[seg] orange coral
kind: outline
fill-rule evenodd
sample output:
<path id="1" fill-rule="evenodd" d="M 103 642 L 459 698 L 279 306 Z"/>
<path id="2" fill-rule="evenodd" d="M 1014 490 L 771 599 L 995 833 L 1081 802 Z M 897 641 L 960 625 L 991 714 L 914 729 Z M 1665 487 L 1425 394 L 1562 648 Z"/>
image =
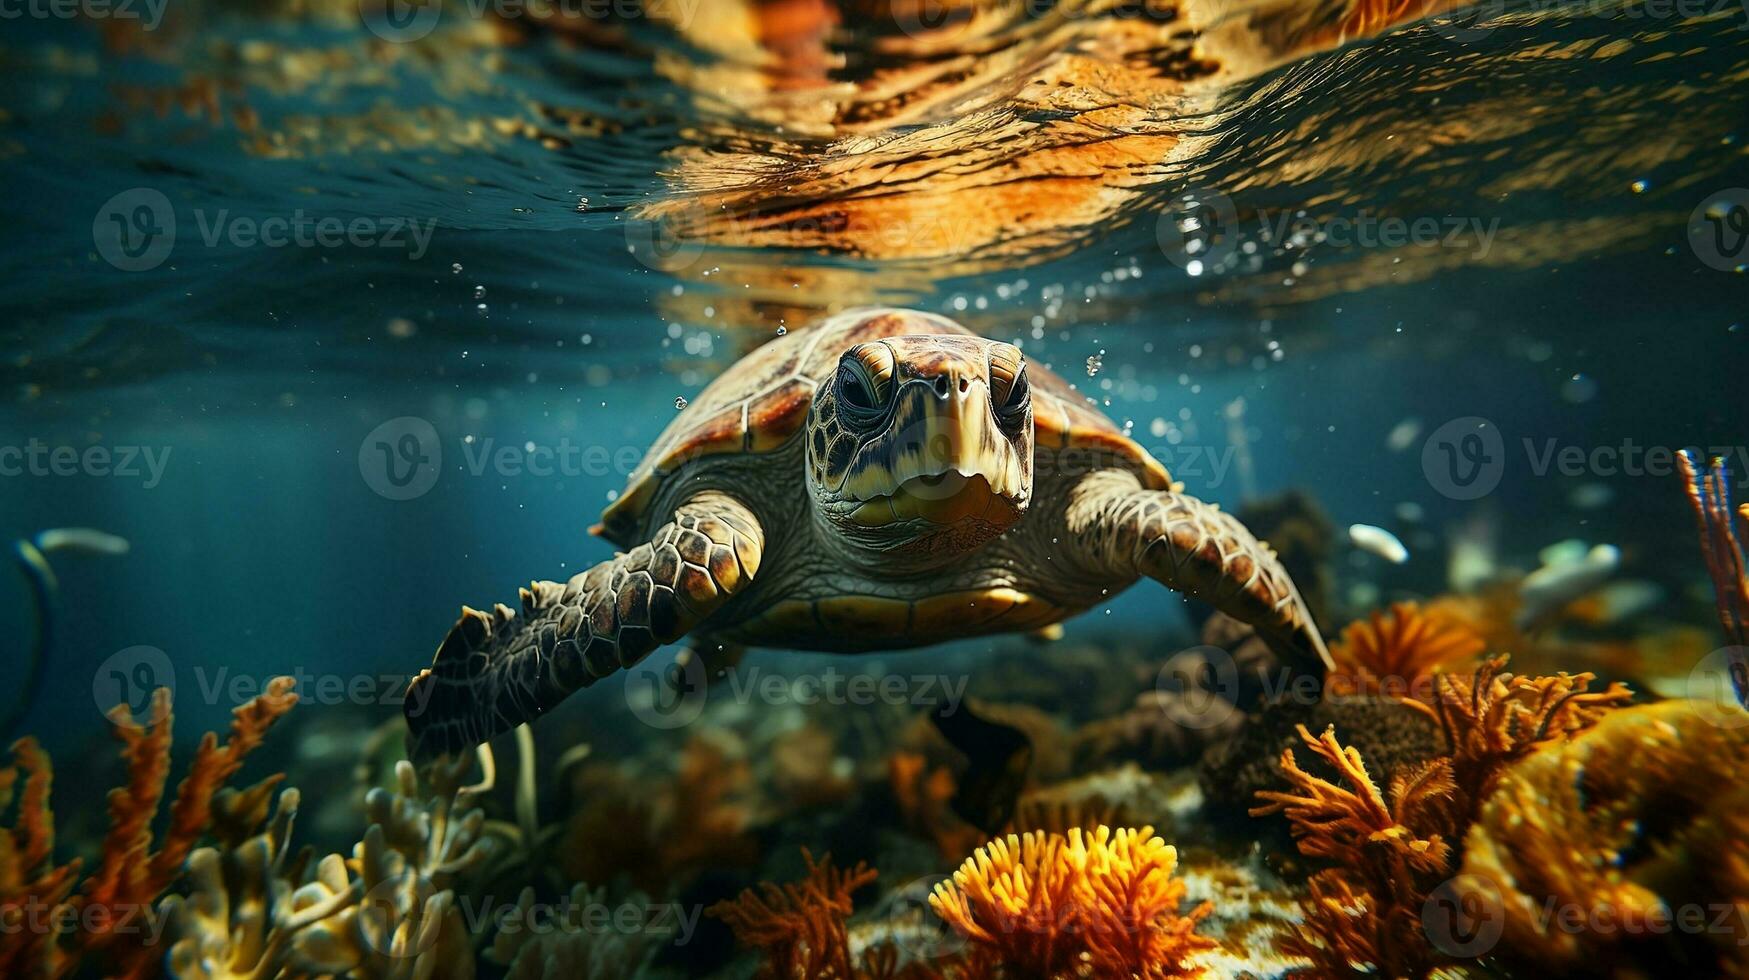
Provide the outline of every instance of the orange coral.
<path id="1" fill-rule="evenodd" d="M 32 738 L 23 738 L 13 745 L 14 765 L 0 773 L 0 815 L 11 807 L 20 774 L 25 780 L 12 827 L 0 828 L 0 922 L 7 927 L 0 939 L 0 976 L 25 976 L 35 972 L 57 977 L 71 967 L 47 930 L 29 927 L 28 917 L 40 916 L 43 911 L 61 907 L 73 887 L 81 864 L 77 859 L 58 866 L 52 863 L 56 824 L 48 802 L 54 772 L 49 758 Z"/>
<path id="2" fill-rule="evenodd" d="M 1291 748 L 1284 750 L 1280 766 L 1293 790 L 1259 792 L 1264 804 L 1250 811 L 1254 817 L 1282 813 L 1288 818 L 1302 854 L 1331 860 L 1336 866 L 1312 877 L 1303 928 L 1282 942 L 1284 952 L 1309 958 L 1320 976 L 1343 976 L 1368 963 L 1389 977 L 1422 977 L 1438 965 L 1417 920 L 1427 892 L 1448 872 L 1452 853 L 1448 835 L 1439 831 L 1451 825 L 1450 806 L 1455 790 L 1450 760 L 1442 758 L 1400 771 L 1391 780 L 1388 803 L 1367 771 L 1358 751 L 1340 745 L 1332 727 L 1315 739 L 1303 725 L 1297 728 L 1307 749 L 1337 771 L 1344 787 L 1300 769 Z"/>
<path id="3" fill-rule="evenodd" d="M 1686 450 L 1678 455 L 1678 463 L 1700 531 L 1701 544 L 1709 574 L 1712 579 L 1721 628 L 1728 642 L 1738 648 L 1749 647 L 1749 565 L 1733 525 L 1733 515 L 1742 524 L 1745 536 L 1749 536 L 1749 504 L 1744 504 L 1733 514 L 1730 496 L 1730 479 L 1722 460 L 1715 458 L 1703 472 L 1695 454 Z M 1749 706 L 1749 662 L 1740 649 L 1732 659 L 1732 679 L 1739 702 Z"/>
<path id="4" fill-rule="evenodd" d="M 771 980 L 851 980 L 859 974 L 852 964 L 845 922 L 852 910 L 852 892 L 876 879 L 878 873 L 861 862 L 847 872 L 830 865 L 830 854 L 817 863 L 805 848 L 802 854 L 809 873 L 803 881 L 779 886 L 768 882 L 742 892 L 737 898 L 717 903 L 706 911 L 729 925 L 738 943 L 764 951 L 764 960 L 757 976 Z"/>
<path id="5" fill-rule="evenodd" d="M 111 713 L 128 773 L 127 785 L 109 792 L 110 824 L 97 870 L 72 894 L 80 862 L 51 866 L 54 832 L 48 796 L 52 772 L 47 756 L 28 738 L 14 745 L 15 767 L 0 778 L 0 812 L 9 802 L 19 772 L 26 774 L 25 790 L 12 828 L 0 828 L 0 913 L 10 925 L 26 915 L 47 915 L 42 921 L 79 921 L 77 934 L 32 928 L 10 929 L 0 936 L 0 974 L 58 978 L 74 971 L 87 953 L 106 957 L 110 977 L 147 976 L 154 958 L 137 918 L 156 904 L 181 870 L 188 852 L 210 827 L 214 798 L 271 726 L 296 703 L 292 678 L 276 678 L 258 698 L 235 709 L 229 740 L 220 748 L 213 733 L 206 736 L 174 798 L 162 845 L 154 853 L 152 827 L 169 777 L 172 719 L 169 691 L 155 691 L 147 724 L 135 726 L 122 706 Z"/>
<path id="6" fill-rule="evenodd" d="M 1204 971 L 1189 961 L 1217 944 L 1195 932 L 1196 924 L 1213 910 L 1206 902 L 1184 915 L 1179 912 L 1186 886 L 1172 875 L 1177 865 L 1177 850 L 1154 835 L 1152 827 L 1115 830 L 1102 825 L 1089 835 L 1074 827 L 1066 834 L 1030 833 L 991 840 L 932 892 L 929 902 L 942 919 L 1017 976 L 1046 977 L 1077 975 L 1088 966 L 1094 975 L 1148 978 L 1197 977 Z"/>
<path id="7" fill-rule="evenodd" d="M 1455 778 L 1470 808 L 1481 804 L 1500 768 L 1544 743 L 1557 740 L 1594 725 L 1608 710 L 1628 704 L 1633 692 L 1618 682 L 1601 691 L 1590 691 L 1593 673 L 1522 678 L 1504 670 L 1509 658 L 1500 655 L 1488 660 L 1470 676 L 1437 675 L 1432 703 L 1404 702 L 1438 722 L 1445 736 Z"/>
<path id="8" fill-rule="evenodd" d="M 1393 603 L 1387 615 L 1375 609 L 1367 620 L 1350 623 L 1330 650 L 1336 665 L 1328 680 L 1327 694 L 1338 697 L 1355 695 L 1430 698 L 1432 676 L 1440 670 L 1469 663 L 1484 650 L 1483 638 L 1454 616 L 1436 611 L 1424 611 L 1416 602 Z"/>
<path id="9" fill-rule="evenodd" d="M 1302 854 L 1329 860 L 1334 866 L 1313 876 L 1300 931 L 1283 942 L 1284 951 L 1309 958 L 1318 977 L 1350 977 L 1369 970 L 1396 978 L 1424 978 L 1447 961 L 1429 942 L 1418 920 L 1429 894 L 1449 873 L 1453 856 L 1451 841 L 1461 841 L 1504 766 L 1542 745 L 1564 739 L 1597 723 L 1607 712 L 1628 702 L 1632 693 L 1619 684 L 1591 692 L 1591 674 L 1525 678 L 1505 672 L 1506 656 L 1488 659 L 1471 677 L 1435 674 L 1432 705 L 1409 699 L 1403 703 L 1433 718 L 1442 727 L 1448 754 L 1394 774 L 1388 794 L 1381 794 L 1356 750 L 1342 746 L 1331 728 L 1315 740 L 1302 725 L 1299 730 L 1304 746 L 1336 772 L 1340 785 L 1304 771 L 1289 748 L 1280 765 L 1291 791 L 1260 791 L 1254 817 L 1280 813 L 1287 818 Z"/>

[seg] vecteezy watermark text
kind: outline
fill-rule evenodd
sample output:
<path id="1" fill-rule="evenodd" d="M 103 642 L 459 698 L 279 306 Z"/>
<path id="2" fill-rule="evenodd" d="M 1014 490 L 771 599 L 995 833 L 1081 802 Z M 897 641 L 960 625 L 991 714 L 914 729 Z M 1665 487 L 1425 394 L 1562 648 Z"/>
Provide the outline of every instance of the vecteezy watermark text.
<path id="1" fill-rule="evenodd" d="M 205 248 L 228 246 L 235 249 L 266 248 L 378 248 L 402 251 L 414 262 L 426 255 L 436 228 L 436 218 L 420 219 L 403 216 L 357 216 L 313 215 L 299 208 L 286 215 L 235 215 L 228 209 L 195 208 L 192 212 L 198 239 Z M 117 193 L 102 205 L 92 221 L 93 242 L 100 257 L 119 270 L 132 272 L 155 269 L 169 258 L 178 241 L 179 217 L 167 194 L 152 188 L 135 188 Z"/>
<path id="2" fill-rule="evenodd" d="M 1252 221 L 1241 221 L 1236 203 L 1225 193 L 1208 189 L 1191 189 L 1178 194 L 1158 218 L 1156 229 L 1157 242 L 1169 259 L 1193 275 L 1219 271 L 1243 253 L 1256 256 L 1266 248 L 1306 249 L 1319 244 L 1339 249 L 1445 248 L 1473 252 L 1478 259 L 1487 257 L 1499 230 L 1500 219 L 1455 215 L 1402 216 L 1374 214 L 1365 208 L 1354 214 L 1314 215 L 1304 210 L 1257 210 Z"/>
<path id="3" fill-rule="evenodd" d="M 0 445 L 0 477 L 69 477 L 80 476 L 143 479 L 142 488 L 153 489 L 161 482 L 171 451 L 171 446 L 93 445 L 78 447 L 67 445 L 54 445 L 32 438 L 22 445 Z"/>
<path id="4" fill-rule="evenodd" d="M 138 21 L 144 30 L 154 30 L 161 24 L 167 0 L 0 0 L 0 21 L 27 19 Z"/>
<path id="5" fill-rule="evenodd" d="M 1455 500 L 1475 500 L 1492 492 L 1503 478 L 1511 453 L 1505 436 L 1486 418 L 1471 416 L 1450 420 L 1436 429 L 1423 444 L 1422 469 L 1430 485 L 1441 494 Z M 1554 437 L 1541 438 L 1525 437 L 1518 441 L 1528 470 L 1534 477 L 1669 478 L 1677 472 L 1676 459 L 1681 447 L 1640 444 L 1628 436 L 1619 442 L 1586 446 L 1562 441 Z M 1737 460 L 1747 475 L 1737 485 L 1749 490 L 1749 446 L 1720 446 L 1704 447 L 1705 455 Z"/>

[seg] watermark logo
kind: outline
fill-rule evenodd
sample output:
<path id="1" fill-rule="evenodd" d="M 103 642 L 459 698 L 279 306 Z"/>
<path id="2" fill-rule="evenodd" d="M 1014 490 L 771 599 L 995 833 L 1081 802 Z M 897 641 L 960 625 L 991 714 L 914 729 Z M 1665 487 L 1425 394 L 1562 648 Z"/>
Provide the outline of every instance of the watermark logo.
<path id="1" fill-rule="evenodd" d="M 698 719 L 708 698 L 709 679 L 704 658 L 695 651 L 682 648 L 671 657 L 655 656 L 646 658 L 625 671 L 624 694 L 627 705 L 638 719 L 653 728 L 668 730 L 685 727 Z"/>
<path id="2" fill-rule="evenodd" d="M 1159 701 L 1162 710 L 1174 724 L 1186 729 L 1205 730 L 1222 726 L 1231 720 L 1238 711 L 1236 704 L 1240 699 L 1239 670 L 1234 658 L 1224 650 L 1211 646 L 1194 646 L 1181 651 L 1169 659 L 1156 675 L 1155 690 L 1164 696 Z"/>
<path id="3" fill-rule="evenodd" d="M 1505 469 L 1505 446 L 1498 428 L 1485 418 L 1471 416 L 1451 420 L 1434 431 L 1423 444 L 1422 461 L 1423 474 L 1434 489 L 1448 498 L 1463 501 L 1478 499 L 1492 492 L 1498 485 Z"/>
<path id="4" fill-rule="evenodd" d="M 1732 188 L 1710 196 L 1696 207 L 1690 216 L 1687 227 L 1688 242 L 1695 255 L 1709 267 L 1725 271 L 1736 271 L 1749 264 L 1749 188 Z"/>
<path id="5" fill-rule="evenodd" d="M 1686 692 L 1691 706 L 1712 724 L 1729 730 L 1749 726 L 1749 685 L 1749 647 L 1729 646 L 1713 651 L 1699 661 L 1688 676 Z"/>
<path id="6" fill-rule="evenodd" d="M 163 192 L 150 188 L 135 188 L 115 194 L 100 207 L 93 221 L 93 240 L 98 253 L 108 263 L 121 271 L 132 272 L 148 271 L 161 265 L 170 255 L 176 241 L 176 215 L 169 199 Z"/>
<path id="7" fill-rule="evenodd" d="M 436 228 L 436 219 L 357 216 L 350 218 L 312 215 L 300 208 L 283 215 L 253 216 L 233 215 L 228 208 L 214 211 L 198 208 L 192 212 L 199 242 L 205 248 L 373 248 L 398 249 L 415 261 L 425 256 Z M 141 272 L 157 268 L 169 258 L 178 241 L 179 219 L 167 195 L 153 188 L 134 188 L 114 195 L 100 207 L 92 223 L 93 242 L 100 257 L 122 272 Z"/>
<path id="8" fill-rule="evenodd" d="M 364 437 L 358 451 L 359 470 L 367 486 L 382 497 L 397 501 L 414 499 L 424 495 L 435 485 L 442 466 L 442 449 L 436 430 L 428 420 L 413 416 L 403 416 L 383 422 Z"/>
<path id="9" fill-rule="evenodd" d="M 134 728 L 142 728 L 152 722 L 151 709 L 154 692 L 161 688 L 175 690 L 175 671 L 169 656 L 161 649 L 146 644 L 123 649 L 112 654 L 99 665 L 93 676 L 92 693 L 98 711 L 107 716 L 119 706 L 123 711 L 112 717 L 120 724 Z"/>
<path id="10" fill-rule="evenodd" d="M 380 38 L 391 43 L 412 43 L 427 36 L 438 26 L 442 13 L 442 0 L 358 0 L 360 17 L 367 29 Z"/>
<path id="11" fill-rule="evenodd" d="M 625 236 L 628 252 L 641 264 L 654 271 L 674 273 L 690 268 L 698 261 L 703 252 L 703 246 L 698 242 L 676 231 L 674 223 L 665 219 L 644 220 L 627 218 L 625 222 Z"/>
<path id="12" fill-rule="evenodd" d="M 1505 924 L 1504 904 L 1500 891 L 1491 879 L 1479 875 L 1464 874 L 1445 881 L 1431 892 L 1424 903 L 1421 916 L 1424 934 L 1435 948 L 1448 956 L 1459 959 L 1470 959 L 1485 955 L 1493 950 L 1500 940 Z"/>
<path id="13" fill-rule="evenodd" d="M 1193 276 L 1217 269 L 1232 256 L 1238 247 L 1239 225 L 1235 204 L 1225 193 L 1204 188 L 1183 191 L 1174 197 L 1167 208 L 1163 209 L 1156 221 L 1156 240 L 1167 258 Z"/>

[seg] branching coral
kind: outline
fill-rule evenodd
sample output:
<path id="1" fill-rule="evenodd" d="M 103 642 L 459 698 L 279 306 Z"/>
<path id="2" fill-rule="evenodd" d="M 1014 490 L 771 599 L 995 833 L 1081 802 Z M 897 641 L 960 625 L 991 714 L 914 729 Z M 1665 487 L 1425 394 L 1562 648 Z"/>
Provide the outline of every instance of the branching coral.
<path id="1" fill-rule="evenodd" d="M 1301 930 L 1284 942 L 1284 951 L 1309 958 L 1317 976 L 1344 977 L 1374 972 L 1397 978 L 1423 978 L 1447 962 L 1428 940 L 1419 918 L 1430 892 L 1451 872 L 1452 842 L 1461 840 L 1504 766 L 1542 746 L 1562 740 L 1597 723 L 1610 710 L 1626 704 L 1632 693 L 1618 684 L 1593 693 L 1590 674 L 1524 678 L 1505 672 L 1506 657 L 1495 657 L 1468 677 L 1434 674 L 1433 703 L 1403 702 L 1437 722 L 1446 741 L 1446 755 L 1393 772 L 1387 794 L 1381 794 L 1357 750 L 1341 745 L 1332 728 L 1316 739 L 1302 726 L 1299 733 L 1305 748 L 1337 774 L 1334 782 L 1301 769 L 1289 748 L 1280 763 L 1291 790 L 1259 792 L 1253 816 L 1284 814 L 1303 854 L 1329 861 L 1333 866 L 1313 876 Z"/>
<path id="2" fill-rule="evenodd" d="M 430 769 L 431 794 L 422 794 L 412 765 L 403 761 L 397 769 L 396 790 L 374 789 L 366 800 L 371 825 L 349 860 L 333 853 L 320 861 L 310 881 L 304 882 L 304 860 L 288 860 L 288 841 L 299 798 L 296 789 L 283 791 L 273 820 L 259 834 L 233 849 L 202 848 L 189 855 L 190 894 L 163 902 L 176 939 L 168 960 L 172 976 L 208 980 L 334 975 L 380 980 L 391 978 L 471 978 L 474 965 L 471 937 L 458 908 L 455 889 L 458 879 L 481 867 L 490 858 L 491 842 L 481 837 L 483 813 L 462 803 L 462 766 L 441 764 Z"/>
<path id="3" fill-rule="evenodd" d="M 830 865 L 830 855 L 818 862 L 804 849 L 803 856 L 808 872 L 803 881 L 781 885 L 767 882 L 741 893 L 737 898 L 715 904 L 706 913 L 727 923 L 741 945 L 762 950 L 764 959 L 758 976 L 767 980 L 850 980 L 860 975 L 852 961 L 845 923 L 852 910 L 852 892 L 874 881 L 878 873 L 861 862 L 847 872 Z"/>
<path id="4" fill-rule="evenodd" d="M 34 973 L 57 977 L 72 967 L 70 955 L 63 951 L 51 932 L 28 927 L 28 917 L 64 906 L 77 878 L 80 862 L 54 865 L 55 819 L 49 803 L 53 774 L 51 760 L 33 739 L 25 738 L 13 745 L 14 766 L 0 773 L 0 815 L 11 809 L 21 775 L 24 783 L 12 826 L 0 830 L 0 921 L 6 928 L 0 939 L 0 976 L 22 976 Z"/>
<path id="5" fill-rule="evenodd" d="M 1749 924 L 1741 915 L 1749 903 L 1749 794 L 1738 781 L 1749 768 L 1749 727 L 1719 726 L 1690 702 L 1673 701 L 1621 710 L 1578 737 L 1512 764 L 1481 811 L 1465 845 L 1464 878 L 1502 907 L 1505 951 L 1536 966 L 1539 973 L 1561 975 L 1608 971 L 1623 975 L 1658 975 L 1678 962 L 1689 975 L 1749 976 Z"/>
<path id="6" fill-rule="evenodd" d="M 1451 846 L 1440 830 L 1451 825 L 1450 807 L 1455 789 L 1450 760 L 1442 758 L 1404 770 L 1392 777 L 1388 797 L 1380 793 L 1356 749 L 1342 747 L 1331 728 L 1315 739 L 1302 725 L 1298 731 L 1306 748 L 1339 773 L 1340 785 L 1308 773 L 1297 764 L 1291 749 L 1284 751 L 1280 764 L 1293 789 L 1286 792 L 1264 791 L 1257 795 L 1265 803 L 1251 811 L 1255 817 L 1282 812 L 1289 820 L 1302 853 L 1331 861 L 1335 866 L 1312 877 L 1302 930 L 1283 941 L 1283 952 L 1309 958 L 1320 976 L 1346 976 L 1367 965 L 1390 977 L 1421 977 L 1433 970 L 1435 953 L 1421 934 L 1418 916 L 1427 890 L 1443 878 L 1451 859 Z"/>
<path id="7" fill-rule="evenodd" d="M 1469 663 L 1484 650 L 1482 638 L 1453 616 L 1427 611 L 1413 602 L 1393 603 L 1388 614 L 1375 610 L 1368 619 L 1348 624 L 1337 643 L 1330 645 L 1336 668 L 1328 679 L 1327 693 L 1332 697 L 1371 696 L 1430 698 L 1434 673 Z"/>
<path id="8" fill-rule="evenodd" d="M 1508 657 L 1500 656 L 1487 660 L 1472 676 L 1435 675 L 1433 703 L 1405 702 L 1437 722 L 1444 735 L 1455 778 L 1468 813 L 1486 796 L 1499 769 L 1537 747 L 1592 726 L 1608 711 L 1631 702 L 1633 692 L 1617 682 L 1600 691 L 1589 690 L 1595 675 L 1584 673 L 1525 678 L 1506 671 Z"/>
<path id="9" fill-rule="evenodd" d="M 47 756 L 28 738 L 14 746 L 15 766 L 0 782 L 0 797 L 10 798 L 18 773 L 25 774 L 25 786 L 14 828 L 0 832 L 0 917 L 23 927 L 0 934 L 0 974 L 59 978 L 79 968 L 86 955 L 102 959 L 109 976 L 147 976 L 154 958 L 151 910 L 181 872 L 185 858 L 214 823 L 215 798 L 272 725 L 297 702 L 291 678 L 277 678 L 256 698 L 236 709 L 226 743 L 210 732 L 203 739 L 170 806 L 168 825 L 155 851 L 152 827 L 169 778 L 173 720 L 169 691 L 155 691 L 146 724 L 137 726 L 123 706 L 110 713 L 128 773 L 126 786 L 112 790 L 107 798 L 110 823 L 96 871 L 73 893 L 80 862 L 53 866 L 54 820 L 47 803 L 52 771 Z M 77 930 L 44 924 L 78 923 Z"/>
<path id="10" fill-rule="evenodd" d="M 1177 865 L 1177 850 L 1154 835 L 1151 827 L 1115 830 L 1102 826 L 1089 834 L 1072 827 L 1066 835 L 1037 833 L 999 838 L 983 846 L 931 894 L 930 904 L 943 919 L 985 953 L 995 956 L 1013 976 L 1052 977 L 1079 975 L 1088 968 L 1094 976 L 1157 978 L 1201 976 L 1202 968 L 1194 964 L 1196 954 L 1215 948 L 1215 942 L 1194 932 L 1197 923 L 1213 909 L 1207 902 L 1184 915 L 1179 912 L 1186 886 L 1172 875 Z"/>
<path id="11" fill-rule="evenodd" d="M 1733 514 L 1730 496 L 1730 479 L 1722 460 L 1716 458 L 1703 472 L 1694 453 L 1684 450 L 1677 459 L 1700 532 L 1701 546 L 1713 585 L 1721 628 L 1728 642 L 1739 648 L 1749 647 L 1749 565 L 1733 524 L 1733 517 L 1742 524 L 1744 536 L 1749 536 L 1749 504 L 1745 504 Z M 1739 702 L 1749 706 L 1749 652 L 1739 649 L 1733 654 L 1732 679 Z"/>

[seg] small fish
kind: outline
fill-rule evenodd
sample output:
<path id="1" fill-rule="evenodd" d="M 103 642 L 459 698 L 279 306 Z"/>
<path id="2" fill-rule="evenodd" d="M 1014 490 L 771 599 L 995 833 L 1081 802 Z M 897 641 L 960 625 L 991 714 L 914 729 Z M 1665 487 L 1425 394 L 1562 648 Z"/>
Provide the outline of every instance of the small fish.
<path id="1" fill-rule="evenodd" d="M 1013 814 L 1032 762 L 1033 749 L 1029 738 L 1018 728 L 979 717 L 965 701 L 957 703 L 946 702 L 931 716 L 937 729 L 954 748 L 967 756 L 970 764 L 950 804 L 958 816 L 987 833 L 995 834 L 1005 827 Z"/>
<path id="2" fill-rule="evenodd" d="M 1525 577 L 1519 588 L 1521 607 L 1514 620 L 1520 629 L 1528 629 L 1544 620 L 1575 600 L 1599 588 L 1616 573 L 1620 563 L 1620 550 L 1613 545 L 1601 544 L 1584 551 L 1582 542 L 1567 541 L 1542 550 L 1544 565 Z"/>
<path id="3" fill-rule="evenodd" d="M 1400 540 L 1388 530 L 1368 524 L 1354 524 L 1349 527 L 1348 532 L 1351 543 L 1362 550 L 1375 555 L 1394 564 L 1403 564 L 1409 559 L 1409 552 Z"/>

